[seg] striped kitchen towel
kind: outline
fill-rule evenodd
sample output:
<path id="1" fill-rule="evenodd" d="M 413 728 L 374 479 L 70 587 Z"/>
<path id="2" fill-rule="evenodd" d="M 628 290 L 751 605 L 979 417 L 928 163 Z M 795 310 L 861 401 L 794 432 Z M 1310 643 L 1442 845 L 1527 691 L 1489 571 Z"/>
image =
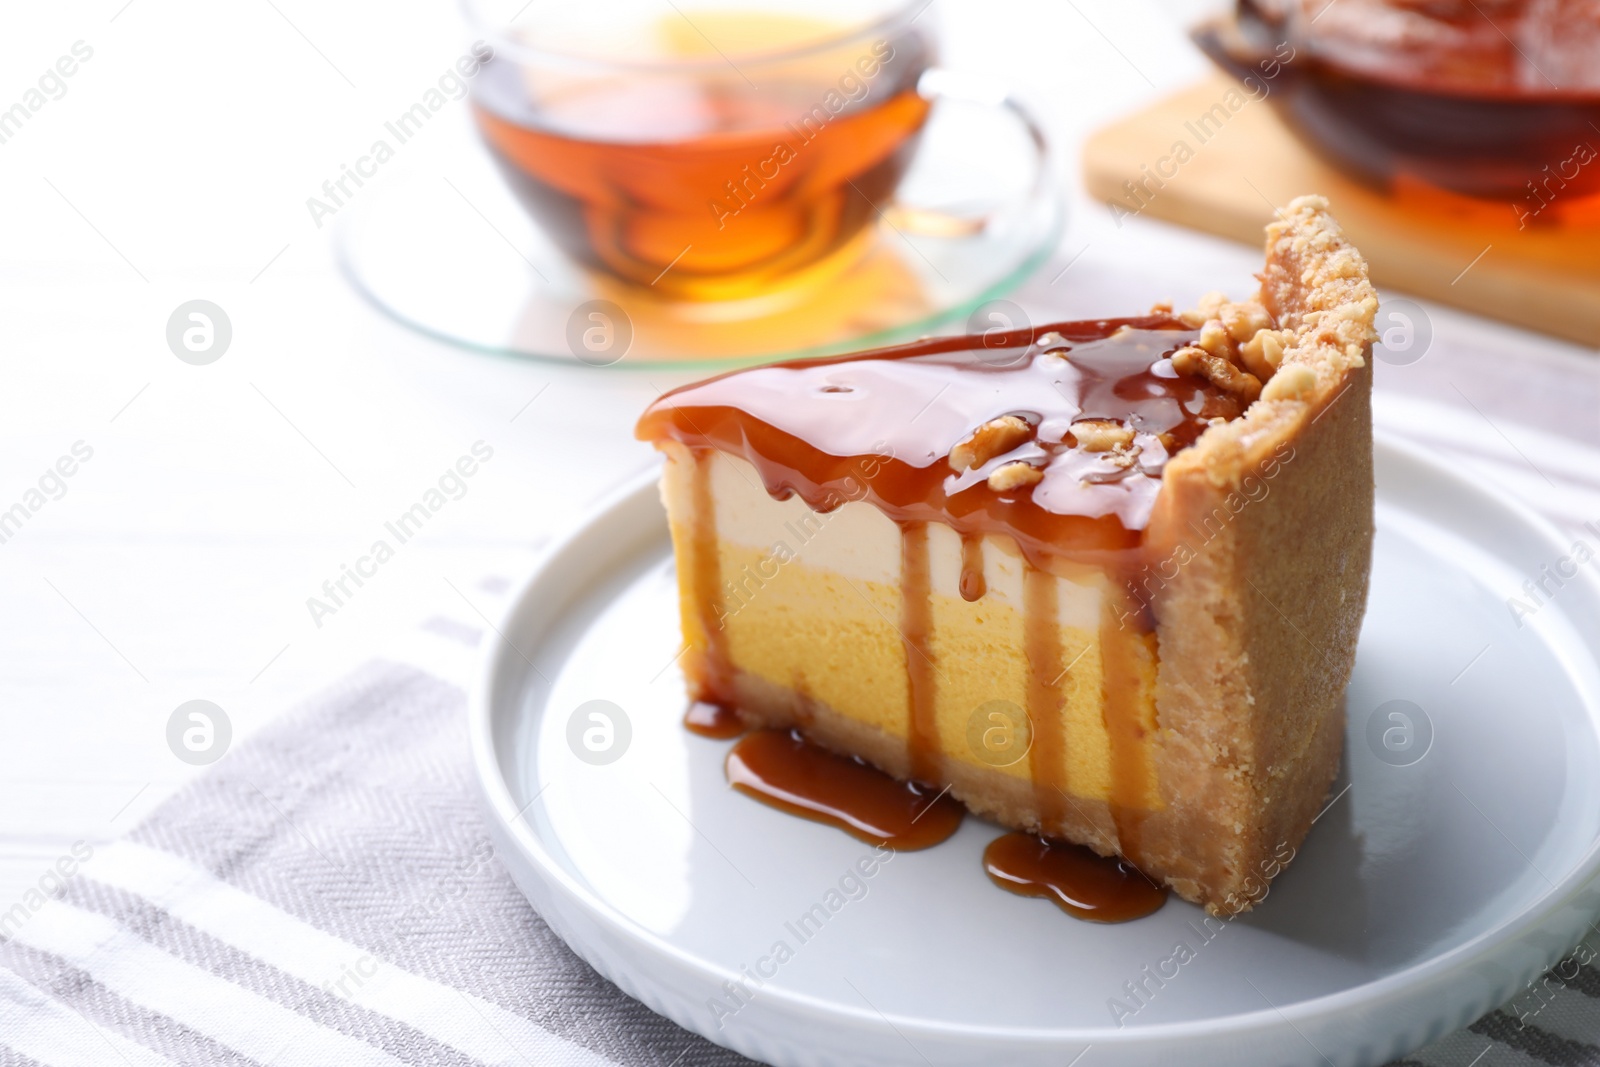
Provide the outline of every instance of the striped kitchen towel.
<path id="1" fill-rule="evenodd" d="M 0 1065 L 91 1065 L 428 1065 L 529 1064 L 571 1067 L 747 1062 L 684 1031 L 626 997 L 574 955 L 534 913 L 496 861 L 471 783 L 461 689 L 409 665 L 383 662 L 361 670 L 305 711 L 273 723 L 162 807 L 130 837 L 95 849 L 80 846 L 75 869 L 54 895 L 5 922 L 0 950 Z M 470 639 L 467 633 L 434 624 L 435 640 Z"/>
<path id="2" fill-rule="evenodd" d="M 749 1062 L 678 1028 L 629 999 L 566 948 L 525 901 L 498 863 L 476 800 L 465 735 L 463 681 L 483 635 L 482 621 L 460 612 L 432 617 L 413 635 L 401 661 L 368 665 L 300 713 L 282 718 L 239 746 L 125 839 L 65 856 L 48 894 L 33 893 L 0 918 L 0 1067 L 366 1065 L 699 1065 Z M 1502 1008 L 1404 1061 L 1437 1067 L 1600 1064 L 1600 941 L 1600 933 Z M 1576 445 L 1542 451 L 1531 429 L 1512 427 L 1503 439 L 1472 424 L 1470 413 L 1421 419 L 1408 407 L 1399 418 L 1430 447 L 1457 455 L 1493 484 L 1521 496 L 1577 535 L 1600 516 L 1599 456 Z M 1523 447 L 1552 460 L 1534 472 L 1518 451 Z M 480 587 L 503 597 L 504 581 Z"/>

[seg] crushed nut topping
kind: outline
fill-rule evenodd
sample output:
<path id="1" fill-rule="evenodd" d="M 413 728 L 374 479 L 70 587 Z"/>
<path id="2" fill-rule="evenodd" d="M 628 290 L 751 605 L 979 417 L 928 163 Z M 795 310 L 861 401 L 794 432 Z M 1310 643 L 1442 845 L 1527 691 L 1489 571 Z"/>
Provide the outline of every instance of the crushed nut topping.
<path id="1" fill-rule="evenodd" d="M 1224 304 L 1218 311 L 1217 316 L 1224 326 L 1232 340 L 1240 344 L 1247 342 L 1257 334 L 1272 327 L 1273 323 L 1270 315 L 1260 303 L 1252 301 Z"/>
<path id="2" fill-rule="evenodd" d="M 1231 302 L 1221 293 L 1213 292 L 1201 297 L 1195 308 L 1182 312 L 1178 317 L 1189 327 L 1201 331 L 1196 343 L 1181 349 L 1170 358 L 1177 373 L 1203 377 L 1247 405 L 1261 395 L 1264 383 L 1273 379 L 1293 336 L 1290 331 L 1276 329 L 1270 314 L 1259 301 Z"/>
<path id="3" fill-rule="evenodd" d="M 1080 420 L 1072 424 L 1071 431 L 1079 446 L 1089 452 L 1108 452 L 1131 445 L 1135 436 L 1132 428 L 1115 420 L 1094 418 Z"/>
<path id="4" fill-rule="evenodd" d="M 998 492 L 1007 492 L 1034 485 L 1043 479 L 1043 470 L 1020 460 L 998 466 L 988 477 L 987 482 L 990 488 Z"/>
<path id="5" fill-rule="evenodd" d="M 1317 376 L 1309 367 L 1282 364 L 1296 339 L 1295 331 L 1279 328 L 1264 304 L 1257 300 L 1231 301 L 1222 292 L 1212 292 L 1175 316 L 1197 334 L 1194 341 L 1170 354 L 1171 366 L 1177 374 L 1202 378 L 1246 407 L 1259 398 L 1276 400 L 1308 397 L 1315 389 Z M 1044 464 L 1039 457 L 1016 458 L 1013 451 L 1032 440 L 1037 428 L 1021 415 L 1006 415 L 984 422 L 950 450 L 947 463 L 959 474 L 993 465 L 985 484 L 1000 494 L 1026 490 L 1044 479 Z M 1182 447 L 1172 433 L 1141 439 L 1132 424 L 1118 418 L 1092 417 L 1073 421 L 1064 443 L 1097 457 L 1084 479 L 1096 482 L 1115 480 L 1137 467 L 1157 478 L 1164 461 Z M 1141 441 L 1151 446 L 1156 467 L 1140 467 Z M 1171 303 L 1156 304 L 1152 313 L 1173 315 Z M 1124 324 L 1108 336 L 1123 337 L 1133 333 L 1132 327 Z M 1054 333 L 1039 337 L 1066 347 L 1065 339 Z M 1207 421 L 1214 427 L 1229 420 L 1215 416 Z M 1059 358 L 1066 353 L 1047 353 L 1039 358 Z M 1310 324 L 1315 311 L 1301 317 Z"/>
<path id="6" fill-rule="evenodd" d="M 1227 359 L 1213 354 L 1199 347 L 1187 346 L 1174 353 L 1171 358 L 1174 369 L 1180 373 L 1204 377 L 1219 388 L 1233 395 L 1246 405 L 1259 397 L 1262 387 L 1260 380 L 1252 374 L 1242 370 Z"/>
<path id="7" fill-rule="evenodd" d="M 1262 329 L 1241 344 L 1239 351 L 1247 369 L 1258 377 L 1264 380 L 1272 377 L 1283 358 L 1285 345 L 1291 336 L 1289 331 Z"/>
<path id="8" fill-rule="evenodd" d="M 1220 319 L 1210 319 L 1203 324 L 1196 345 L 1212 355 L 1231 362 L 1235 357 L 1235 348 L 1233 340 Z"/>
<path id="9" fill-rule="evenodd" d="M 1005 454 L 1024 442 L 1032 435 L 1032 428 L 1026 420 L 1014 415 L 1007 415 L 990 421 L 977 428 L 970 436 L 953 447 L 948 458 L 951 467 L 958 472 L 975 469 L 997 456 Z"/>
<path id="10" fill-rule="evenodd" d="M 1109 453 L 1105 457 L 1106 461 L 1113 467 L 1121 469 L 1129 469 L 1133 467 L 1142 450 L 1136 445 L 1127 450 L 1121 449 Z"/>

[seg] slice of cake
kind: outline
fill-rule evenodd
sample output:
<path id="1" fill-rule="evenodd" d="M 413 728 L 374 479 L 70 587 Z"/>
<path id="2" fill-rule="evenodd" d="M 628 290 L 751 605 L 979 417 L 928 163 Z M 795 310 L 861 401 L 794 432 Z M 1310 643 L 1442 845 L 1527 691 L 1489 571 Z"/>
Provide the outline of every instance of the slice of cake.
<path id="1" fill-rule="evenodd" d="M 642 417 L 638 432 L 667 455 L 662 487 L 677 558 L 690 696 L 736 710 L 749 725 L 797 729 L 814 742 L 941 789 L 994 821 L 1122 856 L 1187 899 L 1222 914 L 1250 908 L 1303 840 L 1337 770 L 1344 728 L 1343 701 L 1364 608 L 1374 527 L 1369 354 L 1377 301 L 1362 260 L 1316 197 L 1300 198 L 1269 227 L 1259 297 L 1236 304 L 1214 294 L 1193 311 L 1071 323 L 999 336 L 942 338 L 848 357 L 793 362 L 739 371 L 667 394 Z"/>

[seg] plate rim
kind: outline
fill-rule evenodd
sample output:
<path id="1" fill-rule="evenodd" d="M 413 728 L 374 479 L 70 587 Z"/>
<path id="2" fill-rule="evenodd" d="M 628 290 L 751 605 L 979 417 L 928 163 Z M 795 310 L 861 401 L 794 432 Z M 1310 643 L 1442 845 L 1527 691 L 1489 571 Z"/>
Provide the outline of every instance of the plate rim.
<path id="1" fill-rule="evenodd" d="M 959 1023 L 882 1013 L 775 986 L 762 988 L 762 1001 L 798 1013 L 874 1028 L 884 1024 L 931 1040 L 988 1041 L 1019 1045 L 1137 1045 L 1205 1038 L 1240 1037 L 1339 1014 L 1353 1017 L 1395 996 L 1438 983 L 1508 950 L 1551 921 L 1600 881 L 1600 836 L 1598 832 L 1575 867 L 1514 915 L 1439 954 L 1384 977 L 1289 1004 L 1240 1013 L 1142 1025 L 1135 1028 L 1051 1028 Z M 511 838 L 548 888 L 557 889 L 593 921 L 626 939 L 633 949 L 689 971 L 713 986 L 742 977 L 737 972 L 702 959 L 640 925 L 595 895 L 553 858 L 530 823 L 520 813 L 509 783 L 499 771 L 500 757 L 494 741 L 494 724 L 500 710 L 492 698 L 499 679 L 519 653 L 503 635 L 514 630 L 533 593 L 565 556 L 580 550 L 594 527 L 645 495 L 655 496 L 660 464 L 652 464 L 599 499 L 562 535 L 548 543 L 508 599 L 496 622 L 500 638 L 486 647 L 468 701 L 468 731 L 474 769 L 486 814 Z M 1386 452 L 1519 523 L 1558 553 L 1568 544 L 1555 525 L 1520 502 L 1495 494 L 1414 442 L 1385 430 L 1374 430 L 1374 453 Z M 1555 963 L 1571 946 L 1564 944 L 1540 966 L 1515 970 L 1516 987 Z M 1577 582 L 1600 604 L 1600 576 L 1585 568 Z M 575 944 L 557 929 L 570 948 L 600 969 L 587 945 Z M 1600 648 L 1590 648 L 1596 664 L 1600 666 Z M 709 1038 L 699 1027 L 681 1024 Z"/>

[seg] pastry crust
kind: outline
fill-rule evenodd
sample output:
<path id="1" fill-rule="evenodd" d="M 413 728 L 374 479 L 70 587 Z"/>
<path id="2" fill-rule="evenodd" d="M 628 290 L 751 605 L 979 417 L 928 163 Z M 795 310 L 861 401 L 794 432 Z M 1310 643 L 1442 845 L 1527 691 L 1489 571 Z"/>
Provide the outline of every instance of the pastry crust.
<path id="1" fill-rule="evenodd" d="M 1267 883 L 1305 838 L 1337 771 L 1344 732 L 1343 692 L 1349 679 L 1366 600 L 1374 529 L 1370 357 L 1378 301 L 1362 257 L 1344 238 L 1322 197 L 1301 197 L 1268 230 L 1260 300 L 1292 337 L 1264 393 L 1240 419 L 1213 427 L 1168 465 L 1148 536 L 1158 554 L 1192 555 L 1154 599 L 1159 644 L 1157 770 L 1166 807 L 1175 817 L 1144 836 L 1135 863 L 1164 877 L 1179 894 L 1223 915 L 1249 909 L 1265 895 Z M 1274 397 L 1273 384 L 1291 373 L 1310 380 L 1303 390 Z"/>

